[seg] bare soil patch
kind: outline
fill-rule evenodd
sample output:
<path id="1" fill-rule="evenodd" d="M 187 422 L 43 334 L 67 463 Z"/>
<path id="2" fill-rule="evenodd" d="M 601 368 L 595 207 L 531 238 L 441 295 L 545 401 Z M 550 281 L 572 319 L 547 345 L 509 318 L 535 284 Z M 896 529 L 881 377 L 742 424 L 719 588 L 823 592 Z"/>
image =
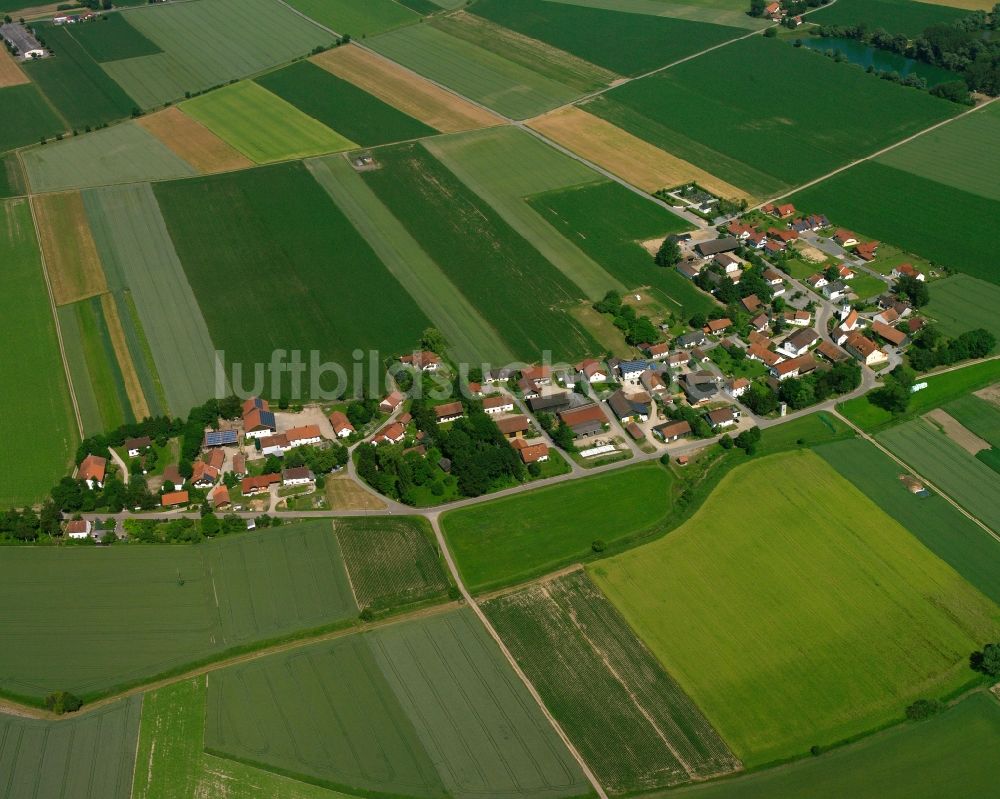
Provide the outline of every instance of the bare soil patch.
<path id="1" fill-rule="evenodd" d="M 1000 383 L 999 383 L 974 392 L 974 395 L 982 399 L 995 405 L 1000 406 Z"/>
<path id="2" fill-rule="evenodd" d="M 29 82 L 27 75 L 21 70 L 13 56 L 4 47 L 0 49 L 0 88 L 24 84 Z"/>
<path id="3" fill-rule="evenodd" d="M 39 231 L 39 236 L 56 305 L 63 305 L 108 292 L 106 280 L 91 232 L 80 192 L 67 193 L 35 196 L 32 200 Z"/>
<path id="4" fill-rule="evenodd" d="M 366 490 L 353 478 L 344 475 L 327 477 L 325 488 L 331 510 L 382 510 L 386 505 L 380 499 Z"/>
<path id="5" fill-rule="evenodd" d="M 201 124 L 174 106 L 162 111 L 139 119 L 138 124 L 155 136 L 177 155 L 186 161 L 203 174 L 207 174 L 247 168 L 254 165 L 250 160 Z"/>
<path id="6" fill-rule="evenodd" d="M 807 245 L 803 245 L 797 248 L 804 259 L 814 263 L 823 263 L 826 259 L 826 255 L 821 251 L 816 248 Z"/>
<path id="7" fill-rule="evenodd" d="M 444 133 L 456 132 L 500 125 L 502 121 L 499 117 L 448 92 L 425 79 L 378 55 L 353 45 L 329 50 L 311 58 L 314 63 L 339 77 L 352 83 L 405 113 Z"/>
<path id="8" fill-rule="evenodd" d="M 929 4 L 946 6 L 973 11 L 979 10 L 988 11 L 994 7 L 995 0 L 920 0 L 920 2 Z"/>
<path id="9" fill-rule="evenodd" d="M 632 184 L 648 192 L 694 180 L 709 191 L 727 198 L 755 200 L 751 195 L 690 163 L 667 153 L 618 127 L 575 106 L 567 106 L 527 121 L 528 126 Z"/>
<path id="10" fill-rule="evenodd" d="M 935 409 L 925 414 L 924 418 L 929 420 L 941 427 L 946 436 L 972 456 L 983 450 L 991 449 L 991 444 L 982 439 L 962 425 L 953 417 L 942 409 Z"/>

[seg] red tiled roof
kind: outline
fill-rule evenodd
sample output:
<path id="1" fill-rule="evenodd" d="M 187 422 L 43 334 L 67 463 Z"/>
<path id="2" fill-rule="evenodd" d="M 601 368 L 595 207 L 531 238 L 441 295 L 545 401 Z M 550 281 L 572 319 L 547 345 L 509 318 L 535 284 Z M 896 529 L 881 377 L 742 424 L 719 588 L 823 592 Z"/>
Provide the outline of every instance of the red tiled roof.
<path id="1" fill-rule="evenodd" d="M 169 492 L 162 495 L 161 502 L 162 507 L 169 507 L 186 504 L 189 502 L 189 493 L 186 491 L 177 491 L 173 492 Z"/>
<path id="2" fill-rule="evenodd" d="M 103 482 L 106 474 L 107 459 L 96 455 L 88 455 L 81 463 L 79 467 L 78 476 L 79 480 L 94 480 L 98 482 Z"/>

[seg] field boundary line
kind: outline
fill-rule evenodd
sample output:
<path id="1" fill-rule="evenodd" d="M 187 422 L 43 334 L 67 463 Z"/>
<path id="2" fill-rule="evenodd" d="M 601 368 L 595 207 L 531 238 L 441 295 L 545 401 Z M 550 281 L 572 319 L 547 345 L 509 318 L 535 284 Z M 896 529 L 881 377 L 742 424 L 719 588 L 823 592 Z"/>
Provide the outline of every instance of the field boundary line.
<path id="1" fill-rule="evenodd" d="M 922 476 L 917 470 L 878 441 L 834 408 L 830 412 L 853 429 L 858 436 L 872 444 L 896 463 L 904 468 L 937 493 L 962 514 L 982 529 L 1000 544 L 1000 535 L 984 522 L 967 510 L 947 493 L 940 489 L 931 481 Z"/>
<path id="2" fill-rule="evenodd" d="M 427 516 L 432 526 L 440 549 L 445 559 L 454 580 L 463 598 L 500 649 L 503 655 L 529 692 L 543 714 L 580 767 L 584 775 L 594 788 L 600 799 L 608 799 L 606 792 L 580 753 L 545 704 L 537 690 L 515 659 L 478 604 L 473 598 L 464 584 L 440 527 L 437 513 Z"/>

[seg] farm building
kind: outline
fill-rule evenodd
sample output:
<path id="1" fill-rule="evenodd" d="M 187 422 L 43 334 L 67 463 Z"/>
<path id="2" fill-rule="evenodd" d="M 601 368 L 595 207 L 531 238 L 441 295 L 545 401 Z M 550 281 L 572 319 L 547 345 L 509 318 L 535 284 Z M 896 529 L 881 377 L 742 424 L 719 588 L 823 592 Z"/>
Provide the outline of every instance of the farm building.
<path id="1" fill-rule="evenodd" d="M 514 408 L 513 400 L 508 397 L 500 395 L 488 397 L 483 400 L 483 408 L 484 412 L 490 415 L 495 415 L 507 412 L 513 412 Z"/>
<path id="2" fill-rule="evenodd" d="M 312 484 L 315 480 L 315 476 L 308 467 L 302 466 L 300 467 L 295 467 L 283 470 L 281 478 L 283 486 L 296 486 Z"/>
<path id="3" fill-rule="evenodd" d="M 527 417 L 523 415 L 518 415 L 496 420 L 496 424 L 501 433 L 509 439 L 521 438 L 530 430 L 530 423 Z"/>
<path id="4" fill-rule="evenodd" d="M 576 437 L 588 435 L 603 431 L 608 421 L 601 407 L 595 404 L 591 404 L 559 413 L 560 421 L 570 428 Z"/>
<path id="5" fill-rule="evenodd" d="M 268 491 L 271 485 L 275 485 L 281 481 L 281 475 L 274 473 L 253 477 L 247 477 L 242 480 L 241 485 L 241 490 L 244 496 L 251 496 Z"/>
<path id="6" fill-rule="evenodd" d="M 460 418 L 464 415 L 464 408 L 461 402 L 455 401 L 437 406 L 434 409 L 437 423 L 440 424 L 453 421 Z"/>
<path id="7" fill-rule="evenodd" d="M 394 422 L 375 435 L 370 442 L 376 446 L 383 444 L 394 444 L 402 442 L 405 437 L 405 427 L 398 422 Z"/>
<path id="8" fill-rule="evenodd" d="M 669 443 L 691 435 L 692 429 L 689 422 L 681 420 L 665 423 L 654 428 L 654 433 L 660 437 L 664 442 Z"/>
<path id="9" fill-rule="evenodd" d="M 212 496 L 213 507 L 217 510 L 224 510 L 230 508 L 232 504 L 228 487 L 224 485 L 220 485 L 215 491 Z"/>
<path id="10" fill-rule="evenodd" d="M 67 537 L 74 539 L 85 539 L 90 535 L 92 528 L 92 524 L 89 520 L 82 519 L 71 521 L 67 524 L 65 530 Z"/>
<path id="11" fill-rule="evenodd" d="M 384 399 L 380 402 L 379 409 L 381 413 L 393 413 L 400 405 L 403 401 L 404 397 L 402 393 L 398 391 L 393 391 Z"/>
<path id="12" fill-rule="evenodd" d="M 356 431 L 346 415 L 340 411 L 333 411 L 329 417 L 329 421 L 333 429 L 335 435 L 339 438 L 347 438 Z"/>
<path id="13" fill-rule="evenodd" d="M 189 504 L 189 493 L 186 491 L 175 491 L 163 494 L 161 498 L 161 506 L 165 508 L 172 508 Z"/>
<path id="14" fill-rule="evenodd" d="M 320 429 L 317 425 L 307 425 L 290 429 L 284 433 L 288 440 L 288 447 L 293 448 L 320 443 L 323 439 Z"/>

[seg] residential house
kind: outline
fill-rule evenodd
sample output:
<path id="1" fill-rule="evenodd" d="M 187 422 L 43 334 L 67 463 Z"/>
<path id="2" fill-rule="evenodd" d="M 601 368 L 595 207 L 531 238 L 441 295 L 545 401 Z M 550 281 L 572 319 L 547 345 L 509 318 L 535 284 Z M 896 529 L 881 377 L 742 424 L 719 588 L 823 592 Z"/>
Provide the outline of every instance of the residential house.
<path id="1" fill-rule="evenodd" d="M 845 297 L 848 290 L 846 286 L 839 281 L 835 281 L 824 286 L 822 290 L 823 294 L 829 299 L 833 301 Z"/>
<path id="2" fill-rule="evenodd" d="M 178 491 L 182 489 L 184 483 L 184 479 L 180 473 L 177 465 L 172 464 L 165 467 L 163 474 L 163 486 Z"/>
<path id="3" fill-rule="evenodd" d="M 79 466 L 77 478 L 85 482 L 89 489 L 102 488 L 104 484 L 108 459 L 92 454 L 84 458 Z"/>
<path id="4" fill-rule="evenodd" d="M 578 366 L 579 371 L 587 382 L 592 383 L 597 383 L 606 382 L 609 378 L 609 372 L 600 361 L 593 359 L 589 359 L 581 362 Z"/>
<path id="5" fill-rule="evenodd" d="M 776 287 L 782 285 L 784 278 L 781 272 L 772 267 L 767 267 L 763 273 L 763 277 L 771 287 Z"/>
<path id="6" fill-rule="evenodd" d="M 754 230 L 754 227 L 740 220 L 731 220 L 726 227 L 727 232 L 732 236 L 741 240 L 746 240 Z"/>
<path id="7" fill-rule="evenodd" d="M 906 303 L 899 300 L 894 295 L 888 294 L 880 296 L 877 300 L 878 307 L 883 310 L 891 308 L 898 314 L 899 318 L 903 318 L 907 316 L 912 312 L 912 308 Z"/>
<path id="8" fill-rule="evenodd" d="M 89 520 L 81 519 L 79 520 L 73 520 L 67 523 L 65 530 L 67 537 L 73 539 L 84 539 L 88 537 L 93 529 L 92 524 Z"/>
<path id="9" fill-rule="evenodd" d="M 726 387 L 729 394 L 735 398 L 742 396 L 750 389 L 750 381 L 743 377 L 738 377 L 729 381 Z"/>
<path id="10" fill-rule="evenodd" d="M 398 391 L 393 391 L 384 399 L 379 403 L 379 409 L 381 413 L 390 414 L 396 411 L 396 409 L 400 406 L 404 399 L 404 395 Z"/>
<path id="11" fill-rule="evenodd" d="M 208 454 L 206 461 L 208 464 L 220 472 L 225 462 L 225 451 L 218 449 L 213 449 Z"/>
<path id="12" fill-rule="evenodd" d="M 295 486 L 311 484 L 315 482 L 315 477 L 311 470 L 305 466 L 284 469 L 282 472 L 282 482 L 283 486 Z"/>
<path id="13" fill-rule="evenodd" d="M 809 352 L 803 355 L 781 362 L 770 368 L 771 373 L 778 381 L 782 381 L 786 379 L 799 377 L 813 371 L 818 367 L 814 357 Z"/>
<path id="14" fill-rule="evenodd" d="M 433 372 L 438 370 L 441 365 L 441 359 L 437 354 L 425 350 L 404 355 L 399 358 L 400 362 L 417 370 L 424 372 Z"/>
<path id="15" fill-rule="evenodd" d="M 710 359 L 708 355 L 700 348 L 695 347 L 691 352 L 691 361 L 695 363 L 707 363 Z"/>
<path id="16" fill-rule="evenodd" d="M 288 440 L 290 449 L 306 445 L 312 445 L 320 443 L 323 439 L 320 429 L 317 425 L 306 425 L 289 429 L 285 434 Z"/>
<path id="17" fill-rule="evenodd" d="M 669 443 L 691 435 L 692 431 L 690 424 L 684 420 L 665 423 L 654 428 L 653 432 L 659 436 L 664 442 Z"/>
<path id="18" fill-rule="evenodd" d="M 523 379 L 531 380 L 537 385 L 542 386 L 551 384 L 552 370 L 549 365 L 543 364 L 541 365 L 527 367 L 521 370 L 521 375 Z"/>
<path id="19" fill-rule="evenodd" d="M 712 401 L 718 393 L 718 378 L 713 373 L 706 371 L 699 371 L 682 376 L 679 382 L 689 404 L 695 407 Z"/>
<path id="20" fill-rule="evenodd" d="M 667 391 L 667 387 L 660 375 L 652 370 L 646 370 L 640 376 L 640 383 L 647 392 L 652 395 L 661 395 Z"/>
<path id="21" fill-rule="evenodd" d="M 726 317 L 709 320 L 703 329 L 703 332 L 707 334 L 718 334 L 726 330 L 732 326 L 732 321 Z"/>
<path id="22" fill-rule="evenodd" d="M 436 406 L 434 410 L 437 424 L 441 424 L 453 421 L 460 418 L 464 415 L 464 408 L 460 400 Z"/>
<path id="23" fill-rule="evenodd" d="M 846 314 L 842 315 L 842 319 L 840 327 L 847 331 L 853 331 L 860 325 L 860 316 L 856 309 L 851 308 Z"/>
<path id="24" fill-rule="evenodd" d="M 746 357 L 751 360 L 759 361 L 769 367 L 785 359 L 784 356 L 769 349 L 761 342 L 754 342 L 747 349 Z"/>
<path id="25" fill-rule="evenodd" d="M 915 334 L 924 328 L 926 324 L 926 320 L 918 317 L 914 317 L 907 320 L 906 324 L 910 334 Z"/>
<path id="26" fill-rule="evenodd" d="M 248 473 L 246 463 L 246 456 L 242 453 L 238 453 L 233 456 L 232 466 L 232 470 L 235 476 L 242 477 Z"/>
<path id="27" fill-rule="evenodd" d="M 876 241 L 869 242 L 862 242 L 857 245 L 855 249 L 855 254 L 864 261 L 869 262 L 875 259 L 880 242 Z"/>
<path id="28" fill-rule="evenodd" d="M 741 299 L 741 303 L 747 312 L 753 314 L 757 312 L 762 307 L 762 303 L 755 293 Z"/>
<path id="29" fill-rule="evenodd" d="M 228 487 L 224 484 L 217 487 L 212 496 L 212 502 L 215 510 L 225 510 L 230 508 L 232 504 Z"/>
<path id="30" fill-rule="evenodd" d="M 329 421 L 337 438 L 349 438 L 355 431 L 355 429 L 344 412 L 338 411 L 333 411 L 329 417 Z"/>
<path id="31" fill-rule="evenodd" d="M 130 459 L 138 456 L 143 452 L 149 449 L 152 445 L 151 439 L 147 436 L 133 438 L 126 438 L 124 446 Z"/>
<path id="32" fill-rule="evenodd" d="M 764 232 L 753 230 L 747 237 L 745 241 L 746 246 L 757 250 L 764 248 L 768 242 L 767 236 Z"/>
<path id="33" fill-rule="evenodd" d="M 918 270 L 909 263 L 903 263 L 893 268 L 891 275 L 894 278 L 909 277 L 921 282 L 926 280 L 924 273 Z"/>
<path id="34" fill-rule="evenodd" d="M 702 331 L 693 331 L 688 333 L 683 334 L 676 339 L 675 344 L 679 347 L 686 349 L 690 349 L 696 347 L 706 344 L 708 340 Z"/>
<path id="35" fill-rule="evenodd" d="M 482 397 L 484 393 L 481 382 L 469 381 L 467 384 L 467 391 L 470 397 Z"/>
<path id="36" fill-rule="evenodd" d="M 495 423 L 500 432 L 509 439 L 522 438 L 530 429 L 530 422 L 527 416 L 523 415 L 517 415 L 515 416 L 505 417 L 495 420 Z"/>
<path id="37" fill-rule="evenodd" d="M 637 383 L 642 372 L 648 368 L 648 362 L 643 360 L 620 361 L 618 368 L 622 380 L 628 382 Z"/>
<path id="38" fill-rule="evenodd" d="M 846 264 L 840 264 L 838 267 L 838 275 L 841 280 L 851 280 L 856 276 L 855 272 Z"/>
<path id="39" fill-rule="evenodd" d="M 816 273 L 805 279 L 806 284 L 812 288 L 818 290 L 828 285 L 828 282 L 824 275 L 820 273 Z"/>
<path id="40" fill-rule="evenodd" d="M 898 348 L 905 346 L 908 342 L 908 338 L 906 334 L 894 328 L 880 322 L 873 322 L 871 330 L 879 337 L 890 344 Z"/>
<path id="41" fill-rule="evenodd" d="M 690 360 L 690 356 L 687 352 L 679 351 L 670 354 L 667 359 L 667 363 L 670 367 L 677 368 L 683 367 Z"/>
<path id="42" fill-rule="evenodd" d="M 694 280 L 701 271 L 701 266 L 695 262 L 686 260 L 679 263 L 676 268 L 679 273 L 690 280 Z"/>
<path id="43" fill-rule="evenodd" d="M 501 395 L 486 397 L 482 403 L 484 412 L 490 415 L 496 415 L 507 412 L 514 412 L 514 401 L 507 396 Z"/>
<path id="44" fill-rule="evenodd" d="M 706 415 L 707 419 L 713 430 L 725 429 L 736 424 L 738 419 L 737 413 L 731 406 L 710 411 Z"/>
<path id="45" fill-rule="evenodd" d="M 191 481 L 194 486 L 201 488 L 205 488 L 213 486 L 217 482 L 219 475 L 219 470 L 213 467 L 201 460 L 196 460 L 192 465 L 193 471 Z"/>
<path id="46" fill-rule="evenodd" d="M 900 316 L 893 306 L 882 310 L 873 316 L 873 322 L 885 325 L 893 325 L 899 322 Z"/>
<path id="47" fill-rule="evenodd" d="M 522 376 L 518 381 L 517 385 L 523 396 L 526 400 L 540 396 L 540 387 L 532 380 Z"/>
<path id="48" fill-rule="evenodd" d="M 777 218 L 782 219 L 787 219 L 794 216 L 796 212 L 795 206 L 789 203 L 775 206 L 774 205 L 771 214 Z M 772 3 L 771 6 L 779 6 L 780 11 L 780 3 Z"/>
<path id="49" fill-rule="evenodd" d="M 742 273 L 747 266 L 747 262 L 739 256 L 726 252 L 717 254 L 714 258 L 714 263 L 721 267 L 728 277 L 736 273 Z"/>
<path id="50" fill-rule="evenodd" d="M 769 318 L 766 313 L 763 313 L 752 319 L 750 323 L 753 330 L 759 333 L 763 333 L 768 329 L 769 323 Z"/>
<path id="51" fill-rule="evenodd" d="M 291 448 L 286 434 L 276 434 L 274 435 L 257 439 L 262 455 L 267 456 L 274 455 L 279 457 L 283 456 L 284 452 Z"/>
<path id="52" fill-rule="evenodd" d="M 772 228 L 767 231 L 768 238 L 772 240 L 779 241 L 787 246 L 799 238 L 799 234 L 794 230 L 780 230 Z"/>
<path id="53" fill-rule="evenodd" d="M 648 420 L 650 409 L 649 395 L 645 394 L 639 395 L 627 395 L 621 390 L 617 390 L 608 400 L 609 406 L 622 424 L 625 424 L 636 416 L 642 421 Z"/>
<path id="54" fill-rule="evenodd" d="M 508 381 L 516 375 L 516 370 L 509 367 L 504 367 L 492 370 L 486 375 L 485 380 L 488 384 L 503 383 Z"/>
<path id="55" fill-rule="evenodd" d="M 402 442 L 405 437 L 405 428 L 400 422 L 393 422 L 375 435 L 370 442 L 376 446 L 383 444 L 396 444 Z"/>
<path id="56" fill-rule="evenodd" d="M 189 491 L 176 491 L 165 493 L 161 496 L 161 506 L 165 508 L 174 508 L 189 504 Z"/>
<path id="57" fill-rule="evenodd" d="M 528 464 L 548 461 L 550 456 L 549 451 L 549 447 L 544 443 L 535 443 L 533 444 L 522 438 L 516 438 L 512 440 L 511 445 L 518 451 L 523 463 Z"/>
<path id="58" fill-rule="evenodd" d="M 848 359 L 850 356 L 843 350 L 831 342 L 824 339 L 814 351 L 821 355 L 832 363 L 838 363 Z"/>
<path id="59" fill-rule="evenodd" d="M 772 255 L 777 255 L 782 252 L 787 248 L 787 244 L 785 242 L 768 238 L 768 239 L 765 243 L 763 248 L 766 253 Z"/>
<path id="60" fill-rule="evenodd" d="M 859 241 L 856 234 L 851 231 L 841 228 L 834 233 L 833 238 L 836 243 L 845 248 L 857 245 Z"/>
<path id="61" fill-rule="evenodd" d="M 854 332 L 846 340 L 843 345 L 847 352 L 865 365 L 870 367 L 886 362 L 888 357 L 872 340 L 866 337 L 859 332 Z"/>
<path id="62" fill-rule="evenodd" d="M 808 327 L 811 323 L 812 317 L 810 312 L 803 310 L 794 310 L 792 311 L 787 311 L 783 313 L 783 319 L 787 324 L 800 327 Z"/>
<path id="63" fill-rule="evenodd" d="M 665 343 L 656 343 L 648 346 L 645 350 L 646 353 L 649 358 L 660 361 L 665 360 L 669 355 L 669 346 Z"/>
<path id="64" fill-rule="evenodd" d="M 607 418 L 600 406 L 596 404 L 591 404 L 560 412 L 559 417 L 561 422 L 570 428 L 576 437 L 589 435 L 603 431 L 607 423 Z"/>
<path id="65" fill-rule="evenodd" d="M 780 345 L 779 350 L 788 356 L 794 358 L 804 354 L 820 337 L 818 333 L 812 328 L 804 328 L 793 332 Z"/>
<path id="66" fill-rule="evenodd" d="M 258 476 L 244 478 L 241 482 L 241 491 L 244 496 L 253 496 L 260 493 L 265 493 L 269 490 L 270 486 L 279 483 L 281 479 L 281 475 L 276 473 L 271 473 Z"/>

